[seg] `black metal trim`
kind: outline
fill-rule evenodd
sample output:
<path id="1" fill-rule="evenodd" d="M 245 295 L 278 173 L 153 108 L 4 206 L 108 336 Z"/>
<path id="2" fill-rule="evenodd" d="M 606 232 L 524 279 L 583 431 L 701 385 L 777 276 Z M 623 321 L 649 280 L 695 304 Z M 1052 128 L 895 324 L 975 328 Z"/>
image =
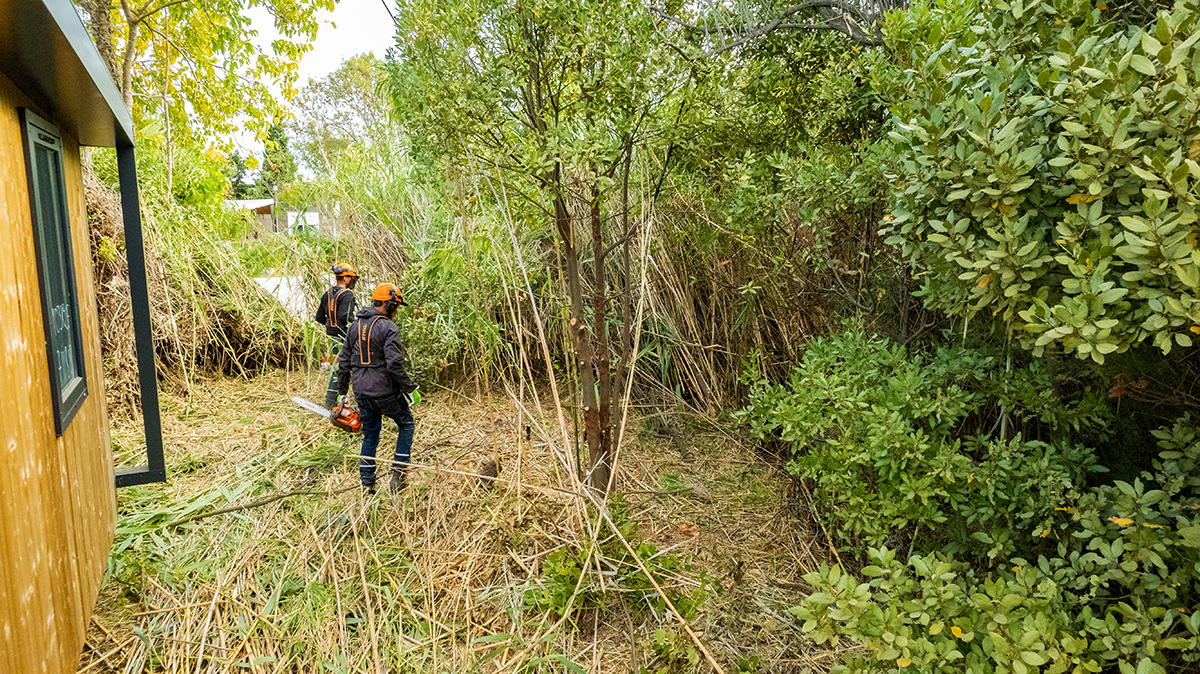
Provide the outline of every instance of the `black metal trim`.
<path id="1" fill-rule="evenodd" d="M 88 396 L 86 364 L 84 358 L 78 294 L 70 217 L 67 201 L 63 146 L 59 127 L 22 107 L 19 111 L 25 156 L 26 180 L 29 195 L 36 267 L 41 293 L 40 301 L 47 360 L 47 374 L 51 387 L 51 395 L 56 436 L 61 438 Z M 52 337 L 53 317 L 45 293 L 50 284 L 43 254 L 45 245 L 43 234 L 60 237 L 61 253 L 70 269 L 63 281 L 66 285 L 67 301 L 72 307 L 69 330 L 75 347 L 74 364 L 80 375 L 67 384 L 67 393 L 63 392 L 64 382 L 59 381 L 58 362 Z M 54 203 L 41 203 L 35 148 L 39 145 L 57 153 L 57 186 Z M 52 233 L 44 225 L 44 210 L 55 210 Z"/>
<path id="2" fill-rule="evenodd" d="M 148 292 L 143 235 L 141 223 L 135 150 L 133 141 L 118 124 L 117 133 L 117 158 L 126 254 L 129 273 L 130 291 L 147 456 L 147 465 L 120 468 L 115 471 L 115 486 L 121 487 L 166 481 L 155 359 Z"/>

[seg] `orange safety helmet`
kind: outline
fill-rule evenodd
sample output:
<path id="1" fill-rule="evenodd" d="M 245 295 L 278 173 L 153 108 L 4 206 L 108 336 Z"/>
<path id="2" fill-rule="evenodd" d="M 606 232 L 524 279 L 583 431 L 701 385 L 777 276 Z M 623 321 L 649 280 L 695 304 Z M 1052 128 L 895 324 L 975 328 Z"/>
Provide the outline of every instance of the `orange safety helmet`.
<path id="1" fill-rule="evenodd" d="M 357 274 L 353 266 L 347 262 L 341 262 L 335 264 L 332 268 L 333 274 L 337 277 L 349 276 L 353 277 L 357 277 Z"/>
<path id="2" fill-rule="evenodd" d="M 405 304 L 400 290 L 395 284 L 389 283 L 384 283 L 377 286 L 374 290 L 371 296 L 371 300 L 376 301 L 381 301 L 395 300 L 401 305 Z"/>

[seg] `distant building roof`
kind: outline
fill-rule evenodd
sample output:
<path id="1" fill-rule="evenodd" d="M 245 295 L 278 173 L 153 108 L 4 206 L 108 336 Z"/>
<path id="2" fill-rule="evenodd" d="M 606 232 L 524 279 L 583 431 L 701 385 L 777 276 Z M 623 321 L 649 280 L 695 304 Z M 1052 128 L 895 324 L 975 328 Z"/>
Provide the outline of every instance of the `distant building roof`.
<path id="1" fill-rule="evenodd" d="M 271 214 L 271 209 L 275 203 L 273 199 L 246 199 L 244 200 L 225 200 L 226 205 L 232 208 L 242 210 L 248 210 L 260 214 Z"/>

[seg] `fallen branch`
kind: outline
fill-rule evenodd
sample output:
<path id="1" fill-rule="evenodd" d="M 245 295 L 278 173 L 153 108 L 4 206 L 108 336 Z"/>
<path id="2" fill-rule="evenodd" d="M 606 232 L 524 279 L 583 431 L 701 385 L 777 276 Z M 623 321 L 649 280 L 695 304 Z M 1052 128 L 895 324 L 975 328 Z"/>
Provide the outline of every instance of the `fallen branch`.
<path id="1" fill-rule="evenodd" d="M 182 519 L 176 520 L 164 525 L 164 529 L 209 517 L 266 505 L 282 499 L 294 496 L 313 495 L 321 495 L 330 496 L 347 492 L 358 488 L 357 485 L 332 491 L 320 490 L 298 490 L 280 493 L 251 502 L 197 514 Z"/>

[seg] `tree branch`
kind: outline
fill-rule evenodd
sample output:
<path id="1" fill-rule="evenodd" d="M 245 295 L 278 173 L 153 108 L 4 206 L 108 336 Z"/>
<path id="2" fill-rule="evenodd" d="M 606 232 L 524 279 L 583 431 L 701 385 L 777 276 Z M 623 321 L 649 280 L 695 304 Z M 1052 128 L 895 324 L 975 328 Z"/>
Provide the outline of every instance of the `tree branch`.
<path id="1" fill-rule="evenodd" d="M 148 3 L 138 10 L 137 15 L 130 22 L 141 22 L 169 7 L 177 4 L 181 4 L 190 0 L 169 0 L 169 1 L 153 9 L 147 9 Z"/>
<path id="2" fill-rule="evenodd" d="M 169 522 L 162 528 L 171 528 L 186 523 L 222 514 L 263 506 L 288 497 L 307 495 L 319 495 L 330 496 L 357 489 L 357 485 L 340 489 L 332 490 L 297 490 L 279 493 L 250 502 L 197 514 Z"/>

